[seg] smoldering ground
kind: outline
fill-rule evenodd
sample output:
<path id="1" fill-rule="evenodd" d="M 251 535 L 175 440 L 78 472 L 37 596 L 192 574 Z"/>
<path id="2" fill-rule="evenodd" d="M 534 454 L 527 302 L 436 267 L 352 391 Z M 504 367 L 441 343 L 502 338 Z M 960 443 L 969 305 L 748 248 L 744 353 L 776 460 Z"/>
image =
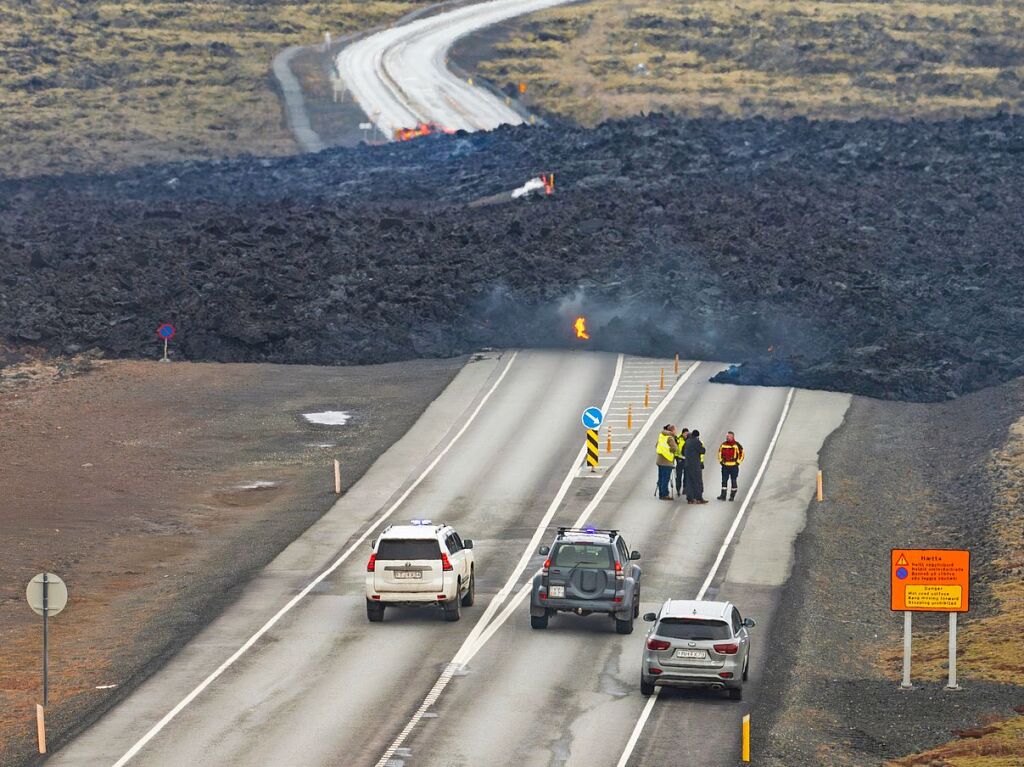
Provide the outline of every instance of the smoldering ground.
<path id="1" fill-rule="evenodd" d="M 194 360 L 351 364 L 465 353 L 481 346 L 578 346 L 569 315 L 588 316 L 589 348 L 745 363 L 723 378 L 744 383 L 792 384 L 913 400 L 944 400 L 1024 373 L 1024 251 L 1017 224 L 1024 197 L 1024 118 L 1007 116 L 939 123 L 684 120 L 652 115 L 585 130 L 562 126 L 423 139 L 400 146 L 327 151 L 311 156 L 152 166 L 115 175 L 50 178 L 0 183 L 0 332 L 8 341 L 63 352 L 96 347 L 119 357 L 158 354 L 153 329 L 165 320 L 178 326 L 173 353 Z M 547 199 L 476 205 L 497 198 L 544 171 L 556 171 L 556 193 Z"/>

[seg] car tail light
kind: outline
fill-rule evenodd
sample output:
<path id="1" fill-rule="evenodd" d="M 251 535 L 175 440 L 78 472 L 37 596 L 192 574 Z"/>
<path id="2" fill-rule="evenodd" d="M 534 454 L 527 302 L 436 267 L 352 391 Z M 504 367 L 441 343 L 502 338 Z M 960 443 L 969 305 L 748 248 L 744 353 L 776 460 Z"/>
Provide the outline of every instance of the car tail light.
<path id="1" fill-rule="evenodd" d="M 374 572 L 375 570 L 376 554 L 371 554 L 366 568 L 367 572 Z"/>
<path id="2" fill-rule="evenodd" d="M 452 571 L 453 567 L 449 559 L 447 554 L 442 552 L 441 554 L 442 570 L 445 571 Z"/>
<path id="3" fill-rule="evenodd" d="M 438 594 L 436 598 L 440 601 L 446 601 L 446 595 L 442 594 Z"/>
<path id="4" fill-rule="evenodd" d="M 546 600 L 547 598 L 547 594 L 543 592 L 539 592 L 538 596 L 540 600 Z"/>
<path id="5" fill-rule="evenodd" d="M 624 575 L 623 570 L 621 562 L 616 561 L 615 564 L 616 578 L 619 580 L 624 580 Z"/>
<path id="6" fill-rule="evenodd" d="M 648 669 L 649 673 L 654 675 L 658 675 L 662 673 L 662 671 L 660 668 L 652 667 Z"/>
<path id="7" fill-rule="evenodd" d="M 718 677 L 725 679 L 729 679 L 733 678 L 733 673 L 731 672 L 720 672 Z"/>
<path id="8" fill-rule="evenodd" d="M 740 646 L 736 643 L 729 643 L 727 644 L 717 644 L 713 646 L 714 652 L 721 654 L 736 654 Z"/>
<path id="9" fill-rule="evenodd" d="M 667 641 L 658 639 L 652 639 L 654 638 L 648 640 L 647 645 L 648 649 L 655 650 L 667 650 L 671 645 L 671 643 Z"/>
<path id="10" fill-rule="evenodd" d="M 542 576 L 548 576 L 550 567 L 551 566 L 551 562 L 550 558 L 545 560 L 542 571 Z"/>
<path id="11" fill-rule="evenodd" d="M 620 596 L 615 596 L 613 600 L 614 603 L 622 603 L 624 597 Z"/>

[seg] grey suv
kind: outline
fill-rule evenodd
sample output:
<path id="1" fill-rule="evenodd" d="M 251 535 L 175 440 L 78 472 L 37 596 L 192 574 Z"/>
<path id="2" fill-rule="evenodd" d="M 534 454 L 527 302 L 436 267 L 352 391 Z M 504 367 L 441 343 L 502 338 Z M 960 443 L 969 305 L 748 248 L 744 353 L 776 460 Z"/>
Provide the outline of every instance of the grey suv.
<path id="1" fill-rule="evenodd" d="M 741 700 L 743 683 L 748 679 L 750 649 L 748 632 L 755 624 L 751 618 L 743 618 L 732 603 L 688 600 L 669 600 L 664 603 L 659 614 L 647 613 L 642 619 L 654 623 L 647 636 L 641 670 L 641 694 L 652 695 L 656 685 L 726 689 L 732 699 Z"/>
<path id="2" fill-rule="evenodd" d="M 618 531 L 592 528 L 559 528 L 553 546 L 541 546 L 537 552 L 546 558 L 542 571 L 534 577 L 530 604 L 531 626 L 535 629 L 547 629 L 549 617 L 558 612 L 572 612 L 578 615 L 601 613 L 614 617 L 617 633 L 628 634 L 632 632 L 634 619 L 639 615 L 641 568 L 633 562 L 641 557 L 636 550 L 630 553 Z"/>

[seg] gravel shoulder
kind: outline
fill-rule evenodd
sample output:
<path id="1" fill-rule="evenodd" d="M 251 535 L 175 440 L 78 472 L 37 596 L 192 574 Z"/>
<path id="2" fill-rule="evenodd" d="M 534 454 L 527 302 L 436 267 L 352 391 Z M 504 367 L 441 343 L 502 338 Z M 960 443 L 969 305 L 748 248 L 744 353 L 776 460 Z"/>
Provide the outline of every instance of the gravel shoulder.
<path id="1" fill-rule="evenodd" d="M 0 510 L 0 713 L 0 765 L 34 764 L 34 706 L 40 696 L 40 623 L 24 602 L 24 583 L 44 568 L 62 575 L 72 595 L 66 610 L 51 622 L 49 745 L 55 750 L 150 674 L 236 596 L 240 586 L 329 508 L 334 500 L 332 458 L 342 461 L 344 486 L 351 486 L 385 448 L 403 437 L 423 410 L 461 369 L 462 358 L 364 367 L 337 367 L 101 361 L 73 366 L 79 373 L 64 375 L 60 366 L 26 365 L 4 369 L 0 398 L 0 483 L 6 496 Z M 308 423 L 303 413 L 344 410 L 352 416 L 343 427 Z"/>
<path id="2" fill-rule="evenodd" d="M 855 397 L 844 426 L 831 437 L 820 456 L 826 480 L 826 502 L 811 506 L 807 525 L 797 542 L 796 561 L 766 653 L 772 658 L 752 720 L 757 762 L 772 767 L 876 765 L 947 742 L 957 734 L 974 738 L 972 728 L 1014 716 L 1024 702 L 1019 656 L 1019 629 L 994 630 L 993 618 L 1020 616 L 1020 605 L 1006 605 L 997 595 L 1015 577 L 1004 560 L 1007 520 L 1020 519 L 1020 510 L 1003 502 L 1010 492 L 1007 482 L 1021 479 L 994 468 L 1012 425 L 1024 412 L 1024 381 L 1019 380 L 947 403 L 932 405 L 890 403 Z M 971 548 L 974 587 L 971 613 L 961 617 L 961 640 L 958 662 L 961 692 L 944 691 L 944 668 L 934 649 L 945 645 L 946 615 L 915 615 L 914 691 L 899 690 L 899 668 L 892 660 L 901 647 L 902 617 L 888 610 L 888 549 L 898 547 Z M 977 626 L 988 626 L 980 644 L 973 641 Z M 995 666 L 992 659 L 1003 657 L 1009 665 Z M 999 760 L 964 764 L 1012 764 Z"/>

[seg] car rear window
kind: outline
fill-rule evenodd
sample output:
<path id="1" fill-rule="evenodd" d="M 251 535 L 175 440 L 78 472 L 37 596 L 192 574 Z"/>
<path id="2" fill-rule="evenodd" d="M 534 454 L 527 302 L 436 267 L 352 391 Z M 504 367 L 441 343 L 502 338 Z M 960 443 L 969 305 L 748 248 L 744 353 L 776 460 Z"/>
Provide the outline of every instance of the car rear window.
<path id="1" fill-rule="evenodd" d="M 378 560 L 433 560 L 440 559 L 440 548 L 437 540 L 427 539 L 384 539 L 379 543 L 376 555 Z"/>
<path id="2" fill-rule="evenodd" d="M 726 622 L 687 618 L 663 618 L 659 623 L 656 633 L 662 636 L 673 638 L 695 640 L 709 640 L 728 639 L 732 637 L 730 626 Z"/>
<path id="3" fill-rule="evenodd" d="M 557 567 L 577 567 L 601 569 L 608 569 L 612 567 L 612 558 L 610 546 L 604 545 L 580 544 L 563 543 L 558 546 L 553 557 L 553 564 Z"/>

